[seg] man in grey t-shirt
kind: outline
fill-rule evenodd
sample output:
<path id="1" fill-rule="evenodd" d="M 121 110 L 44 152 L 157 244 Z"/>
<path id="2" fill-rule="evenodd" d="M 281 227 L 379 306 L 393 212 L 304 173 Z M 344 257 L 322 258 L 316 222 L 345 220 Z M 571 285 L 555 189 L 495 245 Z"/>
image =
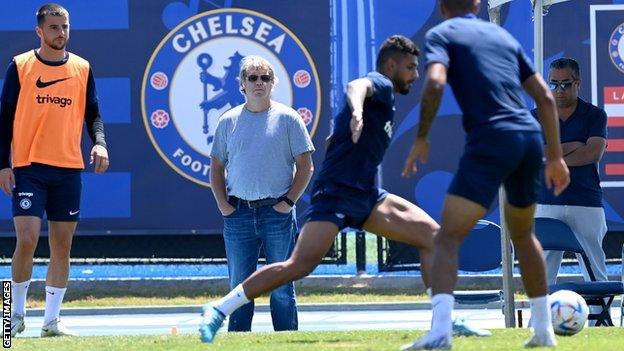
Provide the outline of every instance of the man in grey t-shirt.
<path id="1" fill-rule="evenodd" d="M 314 148 L 304 123 L 298 113 L 289 107 L 271 100 L 271 95 L 276 79 L 273 67 L 268 61 L 258 56 L 247 56 L 242 61 L 239 75 L 241 90 L 246 99 L 246 103 L 233 108 L 222 115 L 218 123 L 212 148 L 210 180 L 215 199 L 224 218 L 224 237 L 230 280 L 230 288 L 235 288 L 256 270 L 259 252 L 262 245 L 268 264 L 286 260 L 291 255 L 297 230 L 294 205 L 309 183 L 313 172 L 311 154 Z M 273 290 L 270 301 L 274 330 L 296 330 L 298 326 L 297 313 L 293 282 Z M 228 331 L 250 331 L 254 304 L 249 303 L 231 314 L 228 327 Z"/>

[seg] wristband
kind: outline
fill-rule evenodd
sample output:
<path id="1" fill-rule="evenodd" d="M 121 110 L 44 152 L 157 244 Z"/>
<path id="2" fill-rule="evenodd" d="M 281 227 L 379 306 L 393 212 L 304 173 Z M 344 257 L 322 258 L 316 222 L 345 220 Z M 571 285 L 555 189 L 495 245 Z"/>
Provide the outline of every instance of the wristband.
<path id="1" fill-rule="evenodd" d="M 277 199 L 280 201 L 282 201 L 286 203 L 291 207 L 294 207 L 295 203 L 295 202 L 291 200 L 291 199 L 286 196 L 283 196 Z"/>

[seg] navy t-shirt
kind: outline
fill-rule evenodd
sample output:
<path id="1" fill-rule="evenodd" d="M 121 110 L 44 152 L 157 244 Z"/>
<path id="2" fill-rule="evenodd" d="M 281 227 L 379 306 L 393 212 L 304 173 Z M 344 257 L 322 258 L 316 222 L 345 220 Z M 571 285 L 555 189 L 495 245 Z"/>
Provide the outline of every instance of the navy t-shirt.
<path id="1" fill-rule="evenodd" d="M 448 67 L 447 78 L 463 114 L 463 126 L 466 132 L 471 135 L 503 130 L 540 131 L 540 126 L 525 107 L 522 96 L 522 82 L 536 73 L 519 43 L 506 31 L 497 25 L 481 20 L 470 14 L 462 17 L 455 17 L 447 20 L 429 30 L 426 35 L 424 53 L 426 65 L 438 62 Z"/>
<path id="2" fill-rule="evenodd" d="M 558 196 L 554 196 L 553 189 L 549 189 L 543 186 L 538 199 L 538 204 L 582 206 L 591 207 L 602 207 L 602 191 L 596 162 L 588 165 L 569 167 L 570 175 L 570 183 L 566 189 Z M 576 110 L 565 121 L 559 120 L 561 143 L 571 142 L 576 141 L 586 143 L 590 137 L 596 137 L 607 138 L 607 116 L 605 111 L 579 98 Z M 531 112 L 536 115 L 536 109 Z"/>
<path id="3" fill-rule="evenodd" d="M 317 179 L 317 183 L 332 183 L 344 185 L 358 189 L 367 190 L 374 188 L 377 168 L 382 161 L 384 154 L 390 143 L 392 133 L 394 113 L 394 103 L 393 84 L 387 77 L 377 72 L 370 72 L 366 76 L 372 83 L 372 96 L 365 99 L 363 109 L 363 129 L 357 144 L 354 144 L 351 138 L 350 122 L 352 115 L 351 109 L 346 102 L 341 111 L 334 117 L 332 134 L 321 169 Z"/>

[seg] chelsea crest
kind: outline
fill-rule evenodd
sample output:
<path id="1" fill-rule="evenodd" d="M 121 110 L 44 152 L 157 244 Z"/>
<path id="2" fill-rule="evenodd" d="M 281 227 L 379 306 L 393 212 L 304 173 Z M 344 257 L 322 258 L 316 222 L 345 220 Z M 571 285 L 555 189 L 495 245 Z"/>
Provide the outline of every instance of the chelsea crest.
<path id="1" fill-rule="evenodd" d="M 612 61 L 615 66 L 624 74 L 624 23 L 622 23 L 614 30 L 609 40 L 609 53 Z"/>
<path id="2" fill-rule="evenodd" d="M 143 79 L 141 95 L 142 114 L 145 128 L 154 147 L 165 162 L 178 173 L 188 179 L 204 186 L 209 186 L 210 153 L 218 119 L 221 114 L 245 101 L 240 89 L 238 78 L 240 61 L 247 55 L 258 55 L 264 57 L 273 65 L 279 82 L 274 88 L 272 99 L 293 107 L 304 121 L 312 137 L 319 120 L 321 98 L 320 85 L 315 65 L 310 55 L 299 39 L 285 26 L 273 18 L 251 10 L 229 8 L 205 12 L 187 19 L 167 34 L 154 51 L 147 65 Z"/>

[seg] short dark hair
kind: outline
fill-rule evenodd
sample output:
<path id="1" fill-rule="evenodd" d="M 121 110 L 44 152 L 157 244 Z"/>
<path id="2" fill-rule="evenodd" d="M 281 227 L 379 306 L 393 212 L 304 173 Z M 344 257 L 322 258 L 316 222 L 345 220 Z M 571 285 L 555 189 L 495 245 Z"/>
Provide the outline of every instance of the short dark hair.
<path id="1" fill-rule="evenodd" d="M 416 56 L 420 54 L 418 47 L 408 38 L 404 36 L 400 35 L 393 35 L 387 39 L 383 42 L 379 51 L 376 63 L 376 68 L 381 68 L 386 61 L 390 58 L 400 54 L 410 54 Z"/>
<path id="2" fill-rule="evenodd" d="M 69 15 L 68 11 L 62 6 L 58 4 L 54 3 L 49 3 L 40 7 L 36 13 L 36 17 L 38 26 L 41 26 L 44 22 L 46 16 L 64 16 L 68 17 Z"/>
<path id="3" fill-rule="evenodd" d="M 444 7 L 450 11 L 457 13 L 458 12 L 469 12 L 473 10 L 475 4 L 475 0 L 440 0 L 441 3 Z"/>
<path id="4" fill-rule="evenodd" d="M 567 68 L 571 69 L 572 73 L 574 79 L 579 79 L 580 77 L 580 70 L 579 65 L 577 61 L 571 58 L 560 58 L 555 60 L 550 64 L 549 69 L 557 69 L 559 70 Z"/>

